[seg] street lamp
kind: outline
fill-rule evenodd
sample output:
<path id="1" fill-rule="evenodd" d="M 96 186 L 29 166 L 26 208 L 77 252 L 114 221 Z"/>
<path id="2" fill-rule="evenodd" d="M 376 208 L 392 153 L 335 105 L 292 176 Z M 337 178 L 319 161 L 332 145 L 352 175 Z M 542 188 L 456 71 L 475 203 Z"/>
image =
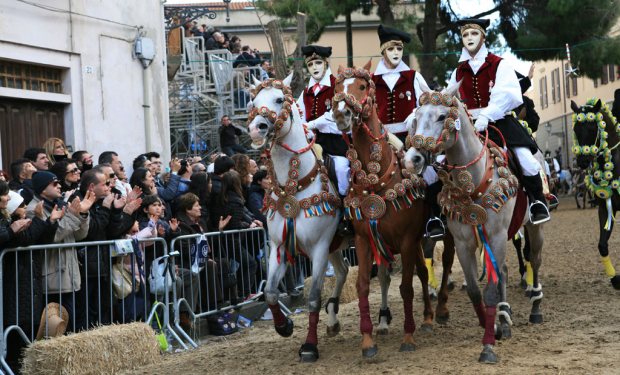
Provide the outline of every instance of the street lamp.
<path id="1" fill-rule="evenodd" d="M 223 0 L 224 4 L 225 2 L 226 10 L 226 22 L 228 22 L 230 21 L 229 10 L 229 5 L 231 2 L 231 0 Z"/>

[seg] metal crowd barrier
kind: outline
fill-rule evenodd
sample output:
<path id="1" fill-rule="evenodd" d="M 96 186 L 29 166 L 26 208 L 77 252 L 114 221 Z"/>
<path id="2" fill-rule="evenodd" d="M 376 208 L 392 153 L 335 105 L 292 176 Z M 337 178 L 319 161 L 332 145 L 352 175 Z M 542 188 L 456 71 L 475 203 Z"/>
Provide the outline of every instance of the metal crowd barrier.
<path id="1" fill-rule="evenodd" d="M 48 331 L 53 324 L 54 314 L 48 314 L 50 309 L 68 321 L 66 332 L 77 332 L 104 324 L 144 321 L 165 334 L 168 342 L 175 341 L 184 349 L 198 346 L 197 339 L 202 333 L 194 329 L 192 338 L 181 326 L 181 316 L 185 314 L 191 322 L 233 309 L 239 309 L 256 301 L 262 296 L 267 274 L 269 251 L 266 231 L 262 228 L 178 236 L 170 242 L 170 252 L 165 239 L 119 240 L 41 245 L 3 250 L 0 256 L 0 299 L 3 303 L 0 312 L 0 364 L 9 375 L 17 364 L 17 352 L 34 341 L 55 334 Z M 301 255 L 288 270 L 280 286 L 281 292 L 290 294 L 303 288 L 305 278 L 312 274 L 311 262 Z M 157 294 L 152 293 L 151 266 L 156 258 L 162 264 L 161 269 L 156 269 L 162 276 L 162 291 Z M 344 252 L 351 265 L 357 265 L 354 248 L 350 247 Z M 118 273 L 124 267 L 130 280 L 117 277 L 116 289 L 112 280 Z M 126 296 L 118 296 L 126 286 L 129 291 Z M 205 263 L 193 262 L 202 258 Z M 205 256 L 199 257 L 198 250 Z"/>

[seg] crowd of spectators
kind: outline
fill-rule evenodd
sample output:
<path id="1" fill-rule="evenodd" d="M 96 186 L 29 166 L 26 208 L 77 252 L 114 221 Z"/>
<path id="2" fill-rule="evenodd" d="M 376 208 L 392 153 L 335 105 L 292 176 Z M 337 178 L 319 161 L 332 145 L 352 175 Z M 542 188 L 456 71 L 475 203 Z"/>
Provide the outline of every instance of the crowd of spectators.
<path id="1" fill-rule="evenodd" d="M 246 298 L 256 291 L 260 260 L 264 252 L 264 240 L 253 231 L 251 239 L 219 231 L 266 227 L 267 222 L 261 211 L 263 197 L 270 184 L 269 174 L 253 160 L 243 153 L 219 154 L 212 158 L 210 163 L 197 157 L 182 159 L 174 158 L 165 164 L 158 152 L 147 152 L 130 161 L 134 171 L 129 177 L 117 151 L 106 151 L 96 157 L 86 150 L 70 153 L 61 139 L 51 138 L 40 148 L 30 148 L 10 164 L 10 173 L 0 172 L 0 250 L 21 246 L 102 241 L 132 238 L 163 238 L 168 242 L 181 235 L 218 232 L 215 236 L 226 237 L 212 244 L 205 271 L 199 275 L 189 271 L 187 264 L 177 269 L 177 292 L 187 299 L 192 310 L 206 311 L 205 306 L 196 306 L 201 300 L 203 304 L 228 301 L 233 304 Z M 22 256 L 12 252 L 7 253 L 4 262 L 4 327 L 18 323 L 30 335 L 32 317 L 41 314 L 47 303 L 54 302 L 62 306 L 74 320 L 67 325 L 69 331 L 78 331 L 110 322 L 146 319 L 151 303 L 158 298 L 149 294 L 148 277 L 152 262 L 158 254 L 143 244 L 135 247 L 134 257 L 112 257 L 109 246 L 74 246 Z M 137 284 L 146 286 L 133 291 L 131 300 L 111 294 L 112 269 L 117 263 L 128 270 Z M 191 329 L 190 315 L 185 306 L 181 309 L 181 326 Z M 208 278 L 225 280 L 223 285 L 207 285 Z M 19 315 L 29 316 L 23 322 Z M 186 260 L 190 254 L 180 254 Z M 226 275 L 215 275 L 223 270 Z"/>

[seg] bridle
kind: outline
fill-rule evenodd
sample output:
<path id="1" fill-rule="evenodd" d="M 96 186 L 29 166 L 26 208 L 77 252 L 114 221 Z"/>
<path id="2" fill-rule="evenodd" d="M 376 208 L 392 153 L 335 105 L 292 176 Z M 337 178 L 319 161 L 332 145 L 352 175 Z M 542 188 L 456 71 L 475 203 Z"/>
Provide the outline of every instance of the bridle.
<path id="1" fill-rule="evenodd" d="M 253 108 L 248 115 L 248 125 L 259 115 L 268 121 L 273 125 L 275 130 L 274 135 L 274 140 L 282 139 L 290 132 L 292 127 L 290 127 L 286 133 L 280 135 L 280 132 L 286 122 L 290 117 L 292 113 L 292 107 L 294 100 L 291 89 L 280 80 L 274 79 L 269 79 L 264 81 L 253 90 L 252 98 L 255 98 L 263 88 L 273 88 L 281 90 L 284 95 L 284 99 L 280 113 L 278 113 L 265 106 L 258 108 Z"/>
<path id="2" fill-rule="evenodd" d="M 447 143 L 454 134 L 454 141 L 452 145 L 456 144 L 461 126 L 459 117 L 458 100 L 456 97 L 436 92 L 425 92 L 420 97 L 419 101 L 421 106 L 428 104 L 449 107 L 448 115 L 444 121 L 443 128 L 438 138 L 432 137 L 425 137 L 421 134 L 417 134 L 412 137 L 409 133 L 406 138 L 406 148 L 413 147 L 417 149 L 425 150 L 434 154 L 440 153 L 448 148 Z M 480 160 L 484 155 L 487 149 L 489 138 L 488 130 L 486 129 L 484 143 L 481 151 L 476 158 L 464 165 L 455 165 L 443 164 L 439 166 L 449 170 L 458 169 L 466 169 Z"/>
<path id="3" fill-rule="evenodd" d="M 356 96 L 344 92 L 340 92 L 334 95 L 332 99 L 332 108 L 337 108 L 339 102 L 344 101 L 349 108 L 355 113 L 354 119 L 356 123 L 360 123 L 363 120 L 367 120 L 370 116 L 375 99 L 375 84 L 371 77 L 369 72 L 363 69 L 347 68 L 336 76 L 336 84 L 343 83 L 345 79 L 354 78 L 359 78 L 363 79 L 367 82 L 368 86 L 365 97 L 361 100 L 357 100 Z"/>

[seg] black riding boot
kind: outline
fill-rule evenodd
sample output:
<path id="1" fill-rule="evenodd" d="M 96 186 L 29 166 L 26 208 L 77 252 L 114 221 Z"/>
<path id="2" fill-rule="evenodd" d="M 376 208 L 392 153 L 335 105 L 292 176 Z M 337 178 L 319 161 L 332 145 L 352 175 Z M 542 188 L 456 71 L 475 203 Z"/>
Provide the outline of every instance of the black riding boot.
<path id="1" fill-rule="evenodd" d="M 523 176 L 522 181 L 530 202 L 529 211 L 531 224 L 539 224 L 550 220 L 550 216 L 545 197 L 543 193 L 542 182 L 539 174 L 534 176 Z"/>
<path id="2" fill-rule="evenodd" d="M 428 186 L 426 190 L 426 199 L 430 207 L 430 217 L 426 225 L 426 237 L 435 240 L 441 240 L 445 234 L 445 225 L 441 213 L 441 209 L 437 201 L 437 194 L 441 191 L 443 184 L 439 181 Z"/>

